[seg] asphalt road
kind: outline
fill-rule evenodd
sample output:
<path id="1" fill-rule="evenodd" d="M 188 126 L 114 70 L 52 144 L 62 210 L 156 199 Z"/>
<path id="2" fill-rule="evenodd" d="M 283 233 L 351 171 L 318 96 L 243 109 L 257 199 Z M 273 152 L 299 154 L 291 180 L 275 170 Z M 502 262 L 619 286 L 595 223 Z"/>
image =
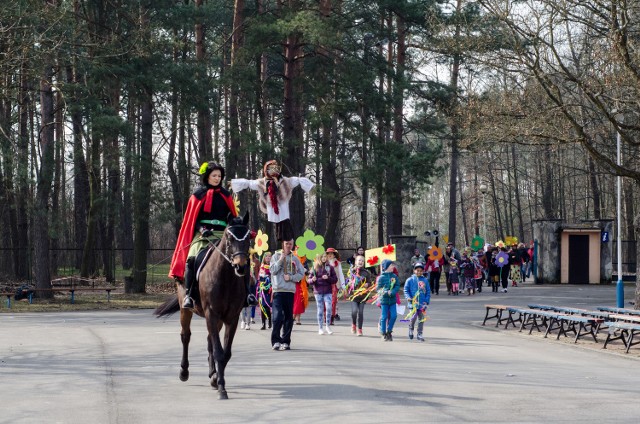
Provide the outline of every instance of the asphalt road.
<path id="1" fill-rule="evenodd" d="M 273 352 L 269 345 L 269 333 L 255 326 L 249 331 L 239 330 L 227 374 L 228 401 L 219 401 L 207 378 L 206 330 L 203 319 L 194 319 L 191 349 L 191 379 L 184 383 L 177 379 L 181 352 L 178 316 L 156 320 L 150 310 L 28 314 L 0 314 L 0 423 L 263 423 L 480 422 L 503 423 L 577 422 L 584 423 L 636 423 L 640 414 L 640 354 L 621 354 L 619 349 L 603 350 L 592 342 L 576 344 L 481 326 L 485 303 L 500 303 L 524 306 L 531 302 L 583 307 L 615 304 L 615 286 L 524 286 L 500 294 L 484 293 L 473 296 L 434 296 L 425 329 L 426 343 L 408 341 L 404 322 L 396 325 L 394 342 L 383 342 L 375 331 L 379 310 L 370 304 L 365 311 L 365 338 L 351 335 L 346 302 L 340 306 L 343 319 L 334 328 L 335 334 L 318 336 L 315 321 L 315 303 L 311 303 L 301 326 L 295 326 L 291 351 Z M 627 286 L 627 300 L 632 296 L 633 286 Z"/>

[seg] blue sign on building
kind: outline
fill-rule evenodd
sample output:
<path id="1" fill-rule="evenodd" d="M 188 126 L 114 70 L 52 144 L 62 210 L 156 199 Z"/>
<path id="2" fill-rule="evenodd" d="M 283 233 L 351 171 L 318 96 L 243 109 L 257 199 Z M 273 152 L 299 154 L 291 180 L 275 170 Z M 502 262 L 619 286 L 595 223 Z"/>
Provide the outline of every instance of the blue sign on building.
<path id="1" fill-rule="evenodd" d="M 602 234 L 602 239 L 601 239 L 603 243 L 605 243 L 609 242 L 609 232 L 605 231 L 603 231 Z"/>

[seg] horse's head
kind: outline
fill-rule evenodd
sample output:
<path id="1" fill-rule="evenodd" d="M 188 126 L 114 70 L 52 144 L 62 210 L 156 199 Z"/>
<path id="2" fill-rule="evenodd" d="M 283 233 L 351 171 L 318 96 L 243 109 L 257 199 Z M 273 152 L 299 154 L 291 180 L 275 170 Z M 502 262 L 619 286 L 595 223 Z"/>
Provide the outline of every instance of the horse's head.
<path id="1" fill-rule="evenodd" d="M 243 218 L 235 217 L 231 219 L 225 231 L 226 235 L 226 244 L 225 248 L 226 252 L 229 257 L 235 273 L 239 277 L 243 277 L 247 271 L 249 250 L 251 239 L 251 231 L 247 224 L 249 216 L 247 211 Z"/>

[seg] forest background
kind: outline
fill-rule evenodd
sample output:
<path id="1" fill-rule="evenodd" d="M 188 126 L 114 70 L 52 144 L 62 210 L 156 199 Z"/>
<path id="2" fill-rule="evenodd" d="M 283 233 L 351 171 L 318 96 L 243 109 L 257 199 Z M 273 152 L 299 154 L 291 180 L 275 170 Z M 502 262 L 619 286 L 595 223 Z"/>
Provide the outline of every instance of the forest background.
<path id="1" fill-rule="evenodd" d="M 63 268 L 86 277 L 100 275 L 113 282 L 116 268 L 127 271 L 126 292 L 144 293 L 150 267 L 168 263 L 187 199 L 197 183 L 199 164 L 212 159 L 225 165 L 227 177 L 259 178 L 264 161 L 274 158 L 282 162 L 285 176 L 307 176 L 318 185 L 308 196 L 295 189 L 291 213 L 296 232 L 309 228 L 325 237 L 325 245 L 350 250 L 361 244 L 369 248 L 384 245 L 391 234 L 422 234 L 435 229 L 462 247 L 478 233 L 490 242 L 512 235 L 528 244 L 535 219 L 593 220 L 616 219 L 616 176 L 622 176 L 622 231 L 624 262 L 637 263 L 639 221 L 640 3 L 620 0 L 449 0 L 170 0 L 17 0 L 3 3 L 0 20 L 0 280 L 29 280 L 46 289 Z M 253 227 L 273 232 L 257 207 L 256 194 L 239 192 L 241 210 L 250 212 Z M 616 147 L 621 146 L 618 166 Z"/>

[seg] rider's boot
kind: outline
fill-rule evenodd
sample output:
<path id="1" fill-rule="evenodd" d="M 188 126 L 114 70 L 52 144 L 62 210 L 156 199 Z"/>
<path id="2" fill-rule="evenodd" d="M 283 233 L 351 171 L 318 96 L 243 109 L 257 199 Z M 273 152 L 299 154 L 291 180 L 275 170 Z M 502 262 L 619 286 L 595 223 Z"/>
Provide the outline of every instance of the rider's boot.
<path id="1" fill-rule="evenodd" d="M 191 291 L 195 278 L 195 270 L 193 269 L 195 261 L 195 257 L 189 257 L 186 262 L 185 271 L 185 286 L 186 292 L 182 307 L 184 309 L 194 309 L 194 302 L 191 296 Z"/>
<path id="2" fill-rule="evenodd" d="M 258 302 L 255 295 L 252 292 L 250 288 L 250 280 L 246 278 L 246 289 L 248 294 L 246 300 L 247 306 L 254 306 L 258 305 Z"/>

